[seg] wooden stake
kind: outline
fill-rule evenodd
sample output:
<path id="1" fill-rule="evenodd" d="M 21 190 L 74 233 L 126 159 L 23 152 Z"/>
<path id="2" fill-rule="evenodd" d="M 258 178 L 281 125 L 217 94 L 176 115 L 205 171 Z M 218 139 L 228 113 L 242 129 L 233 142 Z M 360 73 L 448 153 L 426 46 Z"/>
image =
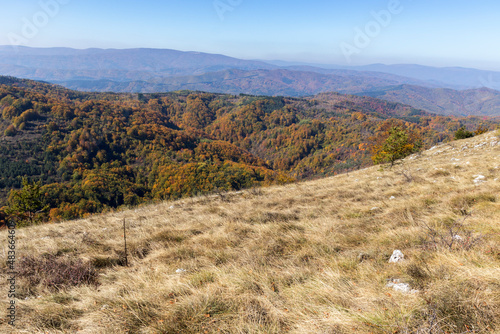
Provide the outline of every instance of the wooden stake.
<path id="1" fill-rule="evenodd" d="M 125 264 L 128 268 L 128 254 L 127 249 L 126 232 L 126 221 L 125 219 L 123 220 L 124 242 L 125 260 Z"/>

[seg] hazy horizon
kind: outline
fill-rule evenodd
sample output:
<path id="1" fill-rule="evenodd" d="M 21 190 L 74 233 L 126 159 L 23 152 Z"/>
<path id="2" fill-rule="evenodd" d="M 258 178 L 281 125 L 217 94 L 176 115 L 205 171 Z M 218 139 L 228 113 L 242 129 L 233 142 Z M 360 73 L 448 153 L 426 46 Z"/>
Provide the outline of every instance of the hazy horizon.
<path id="1" fill-rule="evenodd" d="M 303 60 L 297 60 L 293 59 L 289 60 L 283 59 L 275 59 L 271 58 L 267 59 L 261 58 L 260 59 L 248 57 L 237 57 L 232 55 L 214 52 L 209 52 L 194 50 L 180 50 L 168 48 L 141 47 L 113 48 L 88 47 L 84 48 L 79 48 L 63 46 L 46 46 L 36 47 L 21 45 L 0 45 L 0 47 L 11 47 L 15 48 L 24 47 L 39 49 L 70 49 L 83 51 L 95 49 L 100 50 L 126 50 L 141 49 L 164 50 L 171 50 L 183 52 L 203 53 L 220 55 L 238 59 L 253 61 L 260 61 L 272 63 L 278 62 L 289 63 L 293 66 L 293 64 L 315 66 L 313 65 L 322 66 L 355 67 L 375 65 L 395 66 L 400 65 L 410 65 L 425 66 L 439 68 L 460 68 L 481 70 L 488 71 L 500 72 L 500 70 L 480 67 L 467 66 L 453 65 L 453 64 L 441 66 L 416 62 L 412 63 L 408 62 L 397 62 L 393 63 L 387 62 L 370 62 L 355 64 L 350 64 L 328 63 Z"/>
<path id="2" fill-rule="evenodd" d="M 464 67 L 500 71 L 500 46 L 495 41 L 500 24 L 495 15 L 500 9 L 500 3 L 489 0 L 474 4 L 466 1 L 417 2 L 409 0 L 370 1 L 364 0 L 352 3 L 314 1 L 309 3 L 294 1 L 269 3 L 264 1 L 224 0 L 196 0 L 189 2 L 171 2 L 150 1 L 138 3 L 131 1 L 109 1 L 105 3 L 89 0 L 83 3 L 70 0 L 30 0 L 22 2 L 5 3 L 0 18 L 0 44 L 36 47 L 67 47 L 79 49 L 96 48 L 153 48 L 221 54 L 242 59 L 281 60 L 285 61 L 352 66 L 380 63 L 385 64 L 415 64 L 437 67 Z"/>

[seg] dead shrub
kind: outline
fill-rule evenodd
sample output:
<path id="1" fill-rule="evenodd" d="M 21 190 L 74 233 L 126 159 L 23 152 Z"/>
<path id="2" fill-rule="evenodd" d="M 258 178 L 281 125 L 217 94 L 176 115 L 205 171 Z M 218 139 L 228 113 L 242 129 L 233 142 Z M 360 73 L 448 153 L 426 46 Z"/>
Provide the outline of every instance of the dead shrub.
<path id="1" fill-rule="evenodd" d="M 421 243 L 426 249 L 436 250 L 440 248 L 445 248 L 449 250 L 463 250 L 468 251 L 481 243 L 484 238 L 484 236 L 480 234 L 476 234 L 472 231 L 466 228 L 463 223 L 468 216 L 467 216 L 461 221 L 452 220 L 448 223 L 444 222 L 440 228 L 434 228 L 426 225 L 427 231 L 426 235 L 422 238 Z"/>
<path id="2" fill-rule="evenodd" d="M 91 263 L 87 263 L 80 260 L 61 258 L 52 255 L 48 255 L 43 257 L 27 256 L 20 259 L 19 264 L 18 276 L 26 280 L 30 287 L 41 285 L 52 290 L 59 290 L 74 286 L 85 285 L 89 285 L 98 286 L 98 271 Z"/>

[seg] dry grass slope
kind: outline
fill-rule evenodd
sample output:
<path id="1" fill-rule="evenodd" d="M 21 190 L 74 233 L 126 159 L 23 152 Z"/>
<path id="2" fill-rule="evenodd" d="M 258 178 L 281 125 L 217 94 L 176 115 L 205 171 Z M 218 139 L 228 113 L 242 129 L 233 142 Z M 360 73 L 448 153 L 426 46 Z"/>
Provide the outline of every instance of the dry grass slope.
<path id="1" fill-rule="evenodd" d="M 283 186 L 180 200 L 58 224 L 38 226 L 17 230 L 18 265 L 22 259 L 24 268 L 18 279 L 18 333 L 414 333 L 500 333 L 500 145 L 495 133 L 488 133 L 471 139 L 445 144 L 406 159 L 403 164 L 390 169 L 371 168 L 331 178 Z M 128 221 L 129 267 L 123 266 L 122 219 Z M 385 285 L 394 278 L 416 290 L 411 293 L 398 292 Z M 394 249 L 399 249 L 406 255 L 403 263 L 387 263 Z M 6 269 L 6 231 L 1 231 L 2 251 L 0 255 L 2 270 Z M 0 283 L 2 313 L 7 307 L 7 286 L 4 278 Z M 2 314 L 1 332 L 8 333 L 11 329 Z"/>

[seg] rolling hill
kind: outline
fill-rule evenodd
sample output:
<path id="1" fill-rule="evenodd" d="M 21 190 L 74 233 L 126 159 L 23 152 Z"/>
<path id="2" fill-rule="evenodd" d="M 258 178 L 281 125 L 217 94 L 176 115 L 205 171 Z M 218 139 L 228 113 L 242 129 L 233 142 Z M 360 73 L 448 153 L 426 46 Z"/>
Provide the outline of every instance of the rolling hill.
<path id="1" fill-rule="evenodd" d="M 375 64 L 360 66 L 343 66 L 328 64 L 303 63 L 279 61 L 267 61 L 268 63 L 285 68 L 295 68 L 308 67 L 317 69 L 344 70 L 352 70 L 361 72 L 382 73 L 408 78 L 420 81 L 420 86 L 447 88 L 461 90 L 479 88 L 483 87 L 496 90 L 500 90 L 500 72 L 496 71 L 478 70 L 478 69 L 458 67 L 436 67 L 413 64 L 396 64 L 392 65 L 380 64 Z"/>
<path id="2" fill-rule="evenodd" d="M 381 64 L 372 64 L 374 65 L 360 66 L 355 68 L 362 71 L 371 71 L 387 73 L 411 78 L 423 81 L 429 84 L 439 85 L 439 87 L 463 90 L 483 87 L 496 90 L 500 90 L 500 72 L 480 70 L 468 68 L 456 67 L 442 67 L 442 68 L 410 64 L 387 65 Z"/>
<path id="3" fill-rule="evenodd" d="M 247 70 L 276 68 L 276 66 L 259 61 L 243 60 L 221 55 L 196 52 L 187 52 L 165 49 L 88 49 L 82 50 L 66 48 L 32 48 L 24 47 L 0 46 L 0 63 L 4 65 L 13 65 L 11 76 L 23 77 L 28 74 L 33 79 L 50 81 L 65 78 L 100 79 L 110 79 L 123 81 L 132 77 L 140 80 L 166 76 L 194 75 L 229 69 L 238 69 Z"/>
<path id="4" fill-rule="evenodd" d="M 161 49 L 92 49 L 80 50 L 64 48 L 36 48 L 0 46 L 0 74 L 57 83 L 72 89 L 96 92 L 154 93 L 181 90 L 197 90 L 228 94 L 281 95 L 301 97 L 331 91 L 349 94 L 371 95 L 376 94 L 382 99 L 409 104 L 416 108 L 447 115 L 500 115 L 498 98 L 499 92 L 492 89 L 500 89 L 498 72 L 459 68 L 438 68 L 416 65 L 385 65 L 377 64 L 359 67 L 346 67 L 330 65 L 298 64 L 283 62 L 270 62 L 238 59 L 222 55 Z M 482 87 L 489 87 L 487 95 Z"/>
<path id="5" fill-rule="evenodd" d="M 442 88 L 429 88 L 418 86 L 406 85 L 402 85 L 373 91 L 365 91 L 357 94 L 379 98 L 384 100 L 402 103 L 410 105 L 416 108 L 426 110 L 437 114 L 465 116 L 472 115 L 497 116 L 500 115 L 500 92 L 498 91 L 486 88 L 464 90 L 460 91 Z"/>
<path id="6" fill-rule="evenodd" d="M 99 92 L 107 91 L 124 92 L 145 92 L 149 93 L 182 90 L 197 90 L 218 93 L 264 95 L 301 96 L 313 95 L 324 92 L 358 93 L 375 89 L 379 87 L 393 85 L 404 82 L 404 80 L 390 77 L 386 78 L 380 78 L 374 75 L 370 76 L 346 74 L 342 71 L 338 74 L 320 73 L 313 71 L 294 71 L 283 69 L 261 70 L 263 69 L 249 71 L 236 69 L 207 73 L 200 75 L 160 78 L 148 81 L 123 82 L 107 80 L 91 81 L 85 80 L 53 81 L 71 89 Z"/>
<path id="7" fill-rule="evenodd" d="M 408 157 L 402 165 L 389 169 L 372 167 L 325 179 L 185 199 L 92 216 L 81 220 L 23 228 L 16 231 L 16 332 L 101 333 L 367 333 L 496 333 L 500 327 L 500 209 L 499 201 L 500 148 L 498 135 L 491 132 L 474 138 L 440 145 L 418 155 Z M 405 254 L 403 262 L 389 263 L 395 249 Z M 128 266 L 124 262 L 123 227 L 126 223 Z M 2 318 L 0 331 L 9 332 L 13 329 Z M 0 254 L 2 270 L 6 271 L 6 251 Z M 1 280 L 0 288 L 8 292 L 8 280 Z M 0 298 L 6 308 L 9 300 L 5 292 Z M 0 237 L 7 240 L 8 231 L 2 230 Z"/>

